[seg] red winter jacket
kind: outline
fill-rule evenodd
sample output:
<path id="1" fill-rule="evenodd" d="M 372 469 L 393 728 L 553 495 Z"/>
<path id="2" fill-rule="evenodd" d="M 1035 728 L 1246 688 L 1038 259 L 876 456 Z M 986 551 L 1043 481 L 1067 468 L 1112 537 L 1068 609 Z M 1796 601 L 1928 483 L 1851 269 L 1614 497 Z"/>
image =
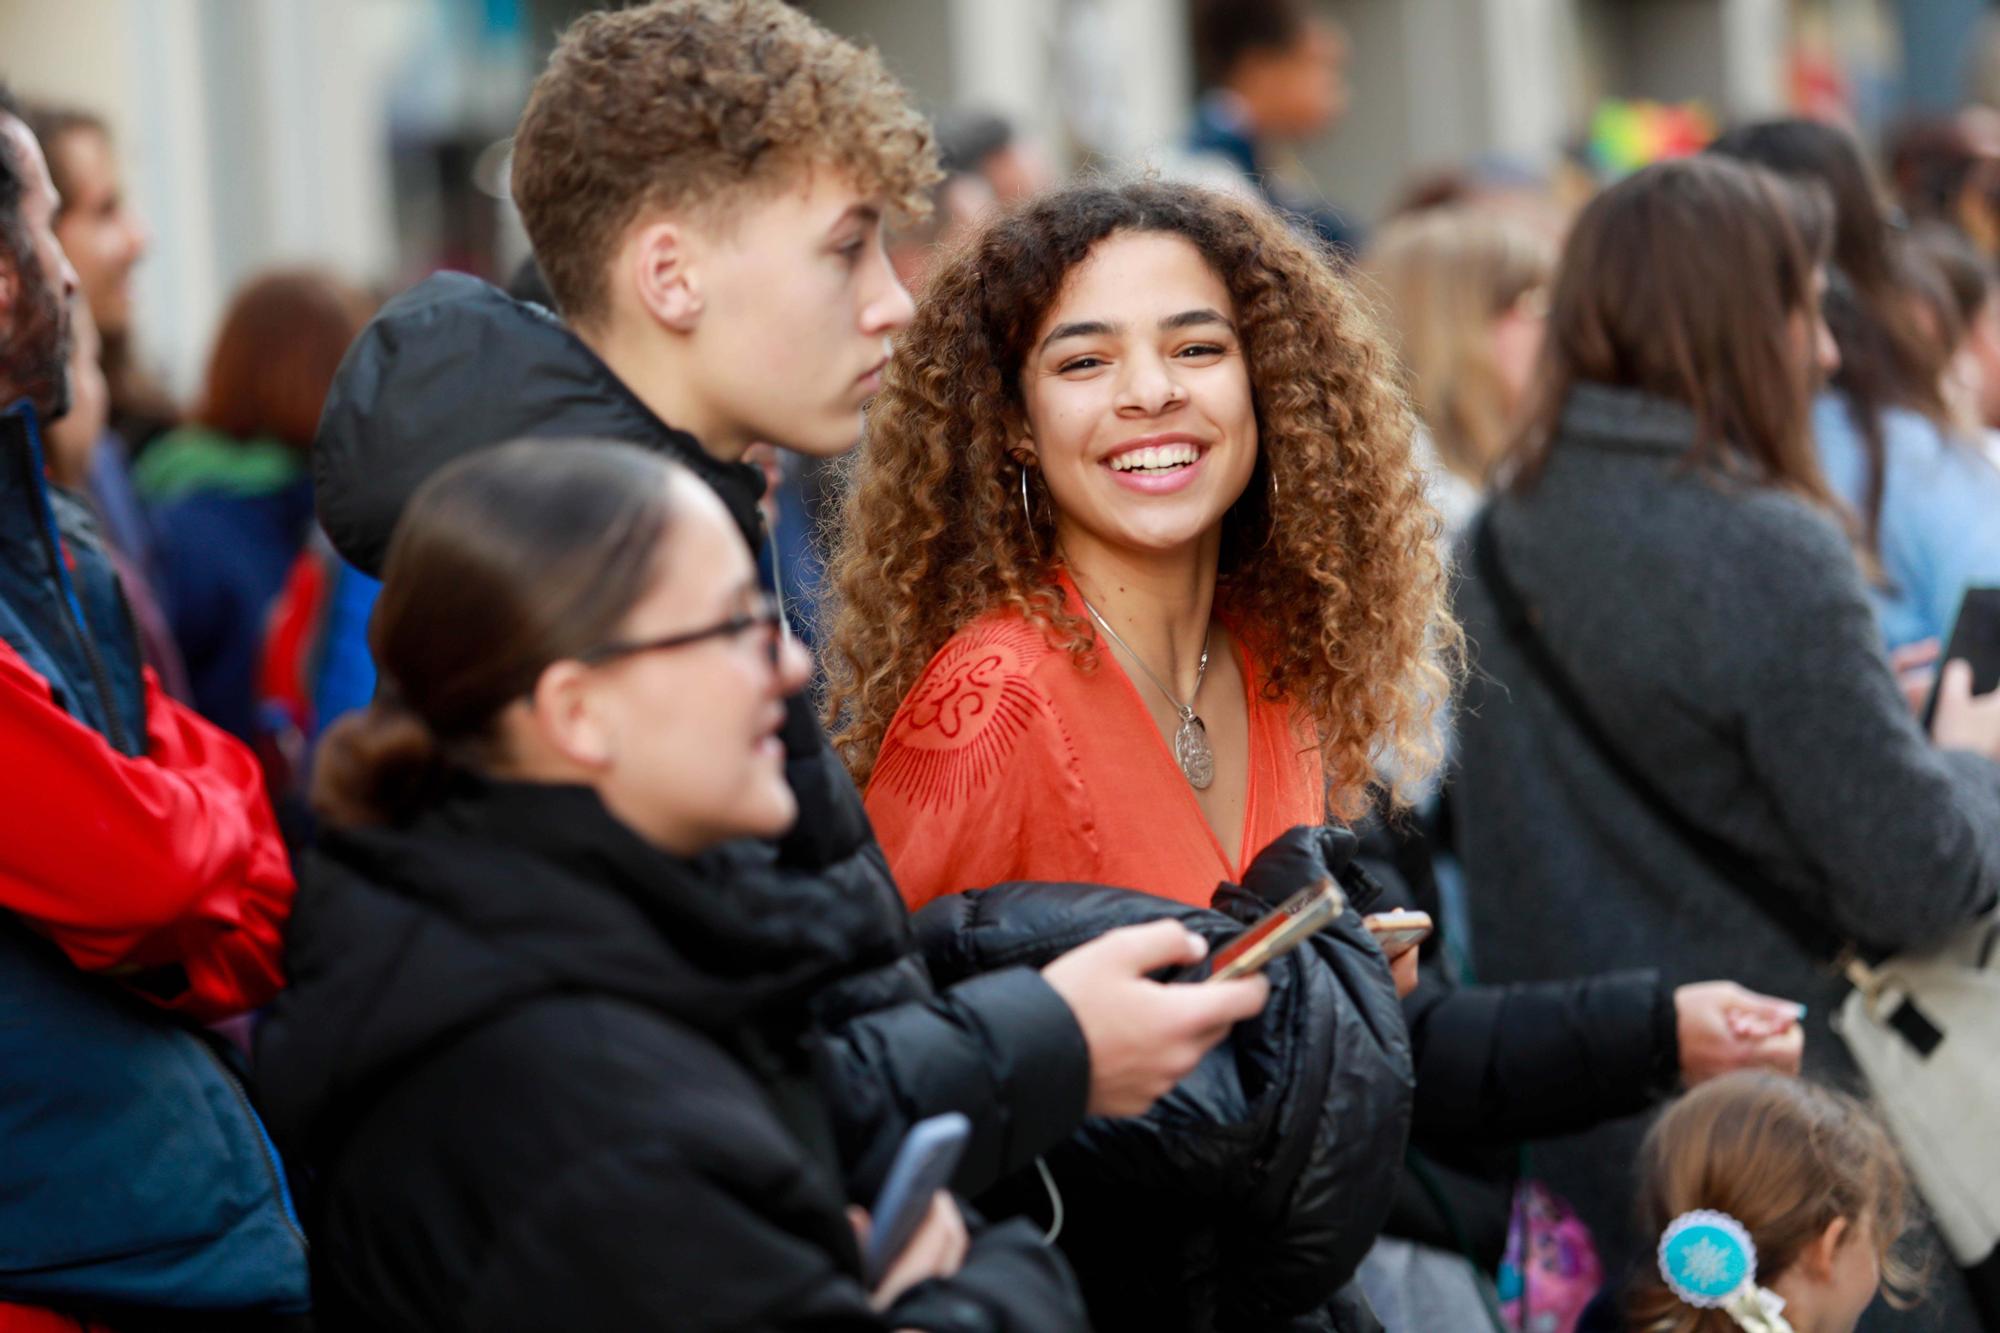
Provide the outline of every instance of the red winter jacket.
<path id="1" fill-rule="evenodd" d="M 187 972 L 186 990 L 154 1002 L 207 1023 L 260 1006 L 281 988 L 281 934 L 296 886 L 256 760 L 248 748 L 164 694 L 150 669 L 145 672 L 147 747 L 143 759 L 121 755 L 102 735 L 57 706 L 48 683 L 10 647 L 0 644 L 0 802 L 12 831 L 0 841 L 0 907 L 15 913 L 58 945 L 82 971 L 126 976 L 177 964 Z"/>

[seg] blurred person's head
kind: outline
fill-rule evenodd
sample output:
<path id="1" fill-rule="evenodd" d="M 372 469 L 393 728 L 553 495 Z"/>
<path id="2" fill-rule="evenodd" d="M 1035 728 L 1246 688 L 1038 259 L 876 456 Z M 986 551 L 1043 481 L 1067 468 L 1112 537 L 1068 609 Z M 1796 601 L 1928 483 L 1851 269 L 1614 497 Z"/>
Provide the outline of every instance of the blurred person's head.
<path id="1" fill-rule="evenodd" d="M 939 164 L 947 177 L 976 176 L 990 188 L 994 201 L 1004 207 L 1044 191 L 1054 183 L 1054 172 L 1042 154 L 1018 133 L 1012 122 L 1000 114 L 972 109 L 956 109 L 939 115 L 936 125 Z"/>
<path id="2" fill-rule="evenodd" d="M 1887 402 L 1936 414 L 1941 351 L 1918 322 L 1918 309 L 1901 283 L 1896 241 L 1879 190 L 1857 142 L 1847 131 L 1810 120 L 1780 120 L 1744 126 L 1722 135 L 1711 144 L 1708 152 L 1766 167 L 1786 177 L 1815 182 L 1833 200 L 1835 225 L 1831 264 L 1841 277 L 1830 319 L 1842 354 L 1842 385 L 1865 380 Z"/>
<path id="3" fill-rule="evenodd" d="M 887 234 L 886 245 L 892 271 L 905 289 L 913 293 L 919 290 L 937 256 L 949 249 L 966 230 L 976 226 L 1000 206 L 993 189 L 983 176 L 970 172 L 951 173 L 932 188 L 930 212 L 895 225 Z"/>
<path id="4" fill-rule="evenodd" d="M 211 353 L 193 421 L 238 441 L 277 440 L 304 454 L 312 443 L 328 392 L 345 352 L 367 321 L 367 302 L 360 292 L 319 269 L 269 271 L 248 281 L 236 293 L 224 313 Z"/>
<path id="5" fill-rule="evenodd" d="M 1890 178 L 1903 211 L 1914 222 L 1938 222 L 1957 228 L 1989 255 L 2000 252 L 2000 113 L 1985 107 L 1970 107 L 1949 115 L 1918 116 L 1905 121 L 1889 132 L 1886 152 Z"/>
<path id="6" fill-rule="evenodd" d="M 1407 389 L 1446 467 L 1469 480 L 1483 483 L 1512 440 L 1540 355 L 1555 245 L 1522 220 L 1487 210 L 1458 205 L 1397 218 L 1377 233 L 1363 267 L 1381 290 Z"/>
<path id="7" fill-rule="evenodd" d="M 900 214 L 921 214 L 937 172 L 929 128 L 876 55 L 835 36 L 779 0 L 660 0 L 637 8 L 586 15 L 567 29 L 530 95 L 514 140 L 512 190 L 544 275 L 567 320 L 645 402 L 719 456 L 733 459 L 757 439 L 820 455 L 843 452 L 859 437 L 862 405 L 878 385 L 890 335 L 908 322 L 912 304 L 887 261 L 883 229 Z"/>
<path id="8" fill-rule="evenodd" d="M 80 284 L 54 232 L 54 221 L 61 204 L 39 145 L 11 94 L 0 86 L 0 337 L 0 406 L 25 398 L 46 422 L 60 417 L 70 408 L 70 306 Z"/>
<path id="9" fill-rule="evenodd" d="M 1789 178 L 1814 182 L 1829 194 L 1835 209 L 1835 237 L 1831 259 L 1834 273 L 1825 313 L 1840 353 L 1840 369 L 1833 382 L 1850 403 L 1870 466 L 1861 511 L 1865 545 L 1875 549 L 1885 474 L 1881 417 L 1886 408 L 1899 407 L 1918 412 L 1942 426 L 1950 423 L 1942 389 L 1948 354 L 1925 322 L 1923 301 L 1908 285 L 1909 269 L 1899 257 L 1900 243 L 1858 143 L 1848 131 L 1811 121 L 1794 119 L 1758 123 L 1734 129 L 1710 144 L 1711 153 L 1761 165 Z"/>
<path id="10" fill-rule="evenodd" d="M 1333 127 L 1345 112 L 1349 95 L 1347 76 L 1349 49 L 1345 33 L 1301 0 L 1194 0 L 1191 25 L 1197 76 L 1202 89 L 1226 91 L 1238 98 L 1256 136 L 1295 140 L 1311 138 Z"/>
<path id="11" fill-rule="evenodd" d="M 995 608 L 1015 608 L 1082 657 L 1096 640 L 1087 622 L 1067 612 L 1053 569 L 1094 557 L 1117 567 L 1167 569 L 1213 561 L 1219 607 L 1238 624 L 1266 629 L 1264 682 L 1314 720 L 1333 793 L 1352 803 L 1371 787 L 1374 757 L 1393 750 L 1412 774 L 1429 767 L 1428 682 L 1444 688 L 1426 647 L 1452 639 L 1433 538 L 1437 522 L 1410 454 L 1411 429 L 1388 349 L 1348 284 L 1276 214 L 1257 203 L 1180 184 L 1068 187 L 990 221 L 937 266 L 869 418 L 828 576 L 839 597 L 824 661 L 833 684 L 827 708 L 843 757 L 865 782 L 888 723 L 932 656 L 961 627 Z"/>
<path id="12" fill-rule="evenodd" d="M 1659 1237 L 1677 1220 L 1697 1211 L 1719 1212 L 1739 1223 L 1754 1245 L 1757 1285 L 1781 1297 L 1790 1327 L 1822 1333 L 1850 1333 L 1887 1276 L 1894 1304 L 1917 1291 L 1919 1272 L 1896 1252 L 1909 1223 L 1907 1174 L 1881 1122 L 1858 1100 L 1803 1079 L 1762 1071 L 1743 1071 L 1712 1080 L 1671 1104 L 1651 1128 L 1639 1153 L 1641 1234 Z M 1737 1324 L 1725 1311 L 1688 1306 L 1651 1266 L 1641 1272 L 1626 1300 L 1633 1327 L 1656 1333 L 1736 1333 Z"/>
<path id="13" fill-rule="evenodd" d="M 2000 426 L 2000 277 L 1991 261 L 1955 228 L 1933 221 L 1913 228 L 1910 240 L 1911 253 L 1933 271 L 1936 281 L 1931 288 L 1946 303 L 1936 317 L 1941 336 L 1949 336 L 1950 359 L 1947 367 L 1945 393 L 1955 424 L 1968 433 Z"/>
<path id="14" fill-rule="evenodd" d="M 71 490 L 83 490 L 88 480 L 92 459 L 108 427 L 110 411 L 110 391 L 101 362 L 102 344 L 87 302 L 79 292 L 69 302 L 71 337 L 68 371 L 71 398 L 69 410 L 59 419 L 48 423 L 45 430 L 46 470 L 51 480 Z"/>
<path id="15" fill-rule="evenodd" d="M 1572 199 L 1559 172 L 1549 172 L 1518 160 L 1498 155 L 1479 158 L 1463 164 L 1415 173 L 1405 179 L 1384 216 L 1383 223 L 1434 210 L 1466 211 L 1474 209 L 1503 215 L 1533 231 L 1549 245 L 1558 246 L 1580 201 Z"/>
<path id="16" fill-rule="evenodd" d="M 785 699 L 805 682 L 805 651 L 780 634 L 748 550 L 719 499 L 682 467 L 632 445 L 534 440 L 479 452 L 440 471 L 418 490 L 395 530 L 369 640 L 383 682 L 374 704 L 334 725 L 321 743 L 313 790 L 316 809 L 337 826 L 406 822 L 449 791 L 456 774 L 591 787 L 619 821 L 664 850 L 688 855 L 733 836 L 777 836 L 797 817 L 779 738 Z"/>
<path id="17" fill-rule="evenodd" d="M 1793 491 L 1833 508 L 1810 437 L 1810 402 L 1816 383 L 1838 357 L 1819 311 L 1832 224 L 1825 196 L 1754 167 L 1712 155 L 1671 161 L 1644 168 L 1604 191 L 1579 214 L 1557 267 L 1529 428 L 1523 436 L 1523 480 L 1532 483 L 1573 387 L 1587 383 L 1634 390 L 1689 407 L 1697 423 L 1692 462 Z"/>
<path id="18" fill-rule="evenodd" d="M 131 274 L 146 252 L 150 237 L 124 193 L 118 158 L 106 123 L 95 113 L 67 106 L 31 107 L 27 118 L 44 149 L 61 203 L 55 226 L 58 238 L 76 270 L 85 297 L 103 337 L 125 338 L 132 322 Z"/>

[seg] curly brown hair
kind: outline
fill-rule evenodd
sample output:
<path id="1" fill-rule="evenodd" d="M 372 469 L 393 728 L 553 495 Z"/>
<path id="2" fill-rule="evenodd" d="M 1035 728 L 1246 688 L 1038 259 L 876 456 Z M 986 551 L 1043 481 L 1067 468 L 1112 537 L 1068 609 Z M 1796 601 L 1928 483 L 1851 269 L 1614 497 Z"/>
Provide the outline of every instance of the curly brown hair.
<path id="1" fill-rule="evenodd" d="M 1193 243 L 1232 294 L 1253 392 L 1261 447 L 1257 473 L 1224 520 L 1216 603 L 1252 638 L 1264 664 L 1267 697 L 1292 701 L 1316 727 L 1335 814 L 1353 817 L 1380 783 L 1395 801 L 1435 765 L 1438 746 L 1430 722 L 1460 655 L 1461 636 L 1447 609 L 1438 521 L 1411 453 L 1412 417 L 1398 389 L 1387 346 L 1359 297 L 1324 257 L 1261 204 L 1179 184 L 1075 187 L 1034 200 L 967 239 L 934 270 L 871 409 L 865 441 L 855 456 L 830 571 L 827 724 L 857 781 L 866 782 L 891 719 L 929 660 L 958 629 L 998 607 L 1018 610 L 1088 670 L 1096 664 L 1096 632 L 1066 610 L 1052 560 L 1052 516 L 1023 514 L 1011 450 L 1022 434 L 1021 371 L 1034 335 L 1069 275 L 1103 239 L 1118 233 L 1166 233 Z"/>
<path id="2" fill-rule="evenodd" d="M 931 129 L 875 53 L 838 37 L 779 0 L 660 0 L 632 9 L 586 14 L 566 29 L 530 96 L 513 140 L 512 191 L 549 288 L 571 322 L 589 323 L 605 310 L 607 266 L 620 235 L 643 208 L 684 209 L 725 222 L 732 207 L 812 166 L 829 166 L 850 175 L 860 190 L 913 217 L 929 211 L 928 190 L 939 177 Z"/>

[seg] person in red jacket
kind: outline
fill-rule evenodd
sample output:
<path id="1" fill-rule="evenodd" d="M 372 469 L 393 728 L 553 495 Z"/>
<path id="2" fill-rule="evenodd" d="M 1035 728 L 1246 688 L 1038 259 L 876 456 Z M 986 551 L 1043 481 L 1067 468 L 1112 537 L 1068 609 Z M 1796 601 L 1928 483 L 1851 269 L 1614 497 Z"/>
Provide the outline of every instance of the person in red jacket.
<path id="1" fill-rule="evenodd" d="M 280 1166 L 223 1044 L 198 1027 L 263 1005 L 281 986 L 280 939 L 295 885 L 255 759 L 245 747 L 165 696 L 141 660 L 125 599 L 84 504 L 46 479 L 40 425 L 68 409 L 68 313 L 78 282 L 51 229 L 57 201 L 41 151 L 5 91 L 0 89 L 0 756 L 0 1014 L 33 1016 L 0 1028 L 0 1333 L 154 1324 L 163 1314 L 300 1313 L 308 1306 L 305 1252 Z"/>
<path id="2" fill-rule="evenodd" d="M 264 792 L 261 771 L 248 748 L 163 693 L 149 668 L 144 673 L 145 752 L 129 757 L 56 703 L 52 685 L 10 646 L 0 643 L 0 748 L 10 760 L 0 767 L 0 806 L 21 835 L 0 840 L 0 903 L 53 941 L 79 969 L 116 976 L 141 975 L 178 966 L 187 982 L 166 994 L 143 991 L 165 1007 L 208 1023 L 244 1012 L 268 1001 L 280 987 L 281 932 L 294 889 L 290 865 Z"/>

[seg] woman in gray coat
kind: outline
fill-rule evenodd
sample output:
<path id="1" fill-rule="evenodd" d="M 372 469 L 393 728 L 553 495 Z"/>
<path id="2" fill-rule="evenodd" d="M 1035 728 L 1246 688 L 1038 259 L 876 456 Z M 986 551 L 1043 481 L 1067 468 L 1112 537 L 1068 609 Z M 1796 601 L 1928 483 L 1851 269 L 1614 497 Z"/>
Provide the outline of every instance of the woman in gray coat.
<path id="1" fill-rule="evenodd" d="M 1744 165 L 1708 157 L 1658 165 L 1606 191 L 1578 219 L 1556 280 L 1534 420 L 1507 485 L 1463 556 L 1458 611 L 1477 650 L 1460 724 L 1459 816 L 1482 980 L 1547 980 L 1583 969 L 1660 966 L 1671 980 L 1723 975 L 1808 1004 L 1806 1072 L 1853 1083 L 1853 1068 L 1826 1023 L 1845 983 L 1723 869 L 1748 869 L 1789 916 L 1866 947 L 1893 951 L 1934 941 L 1993 906 L 2000 887 L 2000 696 L 1972 700 L 1963 668 L 1947 669 L 1934 740 L 1921 732 L 1882 653 L 1847 515 L 1819 475 L 1809 434 L 1811 390 L 1837 356 L 1817 311 L 1831 221 L 1824 200 Z M 1578 1206 L 1614 1267 L 1648 1251 L 1657 1238 L 1632 1235 L 1630 1169 L 1642 1125 L 1625 1120 L 1537 1151 L 1534 1169 Z M 1912 1317 L 1877 1311 L 1862 1328 L 1977 1328 L 1956 1277 Z"/>

